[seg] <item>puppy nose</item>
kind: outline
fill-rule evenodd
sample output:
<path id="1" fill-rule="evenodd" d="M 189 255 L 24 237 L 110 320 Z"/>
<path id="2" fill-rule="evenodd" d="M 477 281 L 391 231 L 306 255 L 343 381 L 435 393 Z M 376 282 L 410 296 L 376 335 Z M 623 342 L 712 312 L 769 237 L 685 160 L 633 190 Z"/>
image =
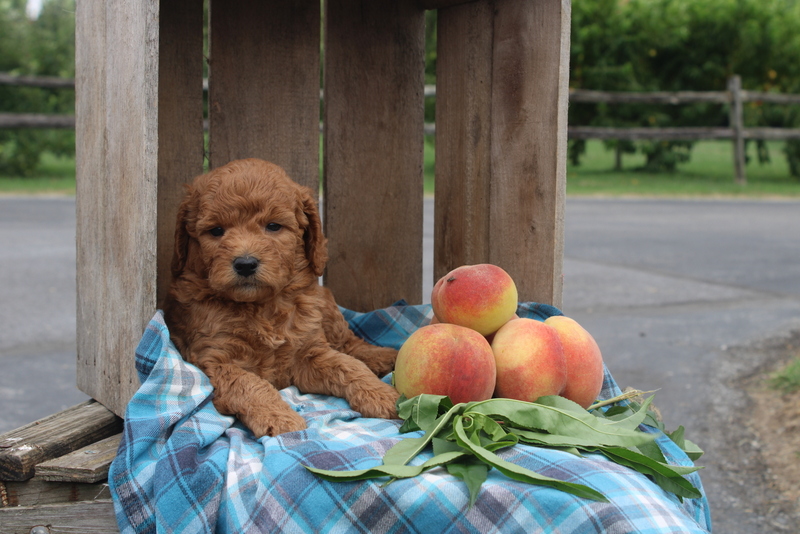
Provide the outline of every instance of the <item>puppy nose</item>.
<path id="1" fill-rule="evenodd" d="M 244 277 L 252 276 L 255 272 L 258 266 L 258 260 L 250 256 L 243 256 L 241 257 L 237 257 L 233 262 L 233 267 L 237 274 Z"/>

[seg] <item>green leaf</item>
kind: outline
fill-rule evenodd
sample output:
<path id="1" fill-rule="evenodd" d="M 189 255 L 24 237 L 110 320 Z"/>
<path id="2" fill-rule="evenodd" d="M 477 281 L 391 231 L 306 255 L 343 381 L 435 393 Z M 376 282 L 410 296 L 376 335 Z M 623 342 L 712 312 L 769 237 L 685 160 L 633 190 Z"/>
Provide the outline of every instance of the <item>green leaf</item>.
<path id="1" fill-rule="evenodd" d="M 422 394 L 410 399 L 398 401 L 397 411 L 400 418 L 405 420 L 399 432 L 405 432 L 419 430 L 427 431 L 435 425 L 435 421 L 439 417 L 440 413 L 445 413 L 454 407 L 448 396 Z"/>
<path id="2" fill-rule="evenodd" d="M 455 418 L 454 423 L 454 428 L 458 444 L 467 449 L 484 462 L 512 479 L 532 484 L 548 486 L 581 497 L 593 500 L 608 501 L 601 493 L 585 485 L 567 482 L 541 475 L 537 473 L 502 459 L 494 453 L 472 443 L 464 430 L 462 418 Z"/>
<path id="3" fill-rule="evenodd" d="M 456 461 L 451 462 L 446 465 L 447 470 L 450 474 L 463 480 L 467 487 L 469 492 L 469 509 L 473 506 L 477 498 L 481 486 L 488 476 L 490 466 L 478 459 L 467 456 Z"/>
<path id="4" fill-rule="evenodd" d="M 345 471 L 320 469 L 308 466 L 303 466 L 310 471 L 327 480 L 338 481 L 354 481 L 374 478 L 389 477 L 394 479 L 401 478 L 408 478 L 416 476 L 432 468 L 441 466 L 467 455 L 464 451 L 453 451 L 437 455 L 422 464 L 418 466 L 398 465 L 381 465 L 367 469 Z"/>
<path id="5" fill-rule="evenodd" d="M 675 466 L 655 461 L 640 453 L 622 448 L 607 448 L 596 450 L 616 463 L 634 469 L 643 474 L 652 476 L 655 483 L 667 491 L 671 492 L 680 497 L 697 498 L 702 496 L 701 492 L 688 480 L 682 477 L 701 469 L 695 466 Z"/>
<path id="6" fill-rule="evenodd" d="M 574 444 L 593 444 L 597 446 L 614 446 L 627 447 L 653 440 L 654 436 L 632 429 L 626 428 L 626 425 L 594 416 L 579 405 L 573 402 L 558 396 L 546 396 L 539 399 L 536 403 L 532 403 L 508 399 L 496 399 L 468 404 L 463 412 L 475 412 L 506 421 L 510 426 L 528 431 L 542 430 L 550 434 L 569 437 L 575 440 L 553 444 L 561 446 L 570 446 Z"/>

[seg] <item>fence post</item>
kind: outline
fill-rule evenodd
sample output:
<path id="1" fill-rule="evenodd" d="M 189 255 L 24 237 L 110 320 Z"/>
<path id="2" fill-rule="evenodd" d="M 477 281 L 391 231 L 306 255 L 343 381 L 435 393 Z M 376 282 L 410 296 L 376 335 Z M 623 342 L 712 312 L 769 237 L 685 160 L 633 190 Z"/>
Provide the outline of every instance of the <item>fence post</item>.
<path id="1" fill-rule="evenodd" d="M 729 118 L 730 126 L 733 131 L 733 152 L 736 184 L 746 185 L 745 160 L 745 146 L 743 134 L 743 110 L 741 90 L 741 76 L 735 75 L 728 79 L 728 89 L 730 93 L 730 105 Z"/>

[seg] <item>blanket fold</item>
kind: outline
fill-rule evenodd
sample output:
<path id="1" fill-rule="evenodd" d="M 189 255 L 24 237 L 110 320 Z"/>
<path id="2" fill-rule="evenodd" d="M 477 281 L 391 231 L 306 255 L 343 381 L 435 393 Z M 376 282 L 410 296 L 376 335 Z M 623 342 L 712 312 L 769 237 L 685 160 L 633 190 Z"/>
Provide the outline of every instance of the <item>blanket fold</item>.
<path id="1" fill-rule="evenodd" d="M 142 384 L 127 407 L 123 437 L 108 477 L 121 533 L 187 532 L 251 533 L 272 532 L 554 532 L 572 534 L 591 532 L 686 533 L 710 532 L 710 516 L 706 497 L 681 501 L 640 474 L 594 454 L 581 459 L 568 453 L 520 444 L 499 453 L 503 458 L 550 477 L 589 485 L 608 496 L 610 503 L 591 502 L 550 488 L 513 481 L 492 469 L 472 509 L 468 507 L 469 493 L 464 483 L 439 467 L 422 475 L 383 486 L 384 481 L 328 482 L 307 471 L 304 466 L 339 470 L 364 469 L 380 464 L 383 454 L 399 440 L 422 433 L 398 434 L 401 421 L 363 418 L 342 398 L 302 393 L 292 386 L 281 391 L 282 398 L 308 421 L 307 430 L 257 440 L 236 418 L 219 414 L 211 401 L 213 389 L 207 377 L 197 368 L 183 360 L 170 339 L 160 310 L 150 322 L 136 351 L 136 365 Z M 431 321 L 430 305 L 411 306 L 401 303 L 365 314 L 342 310 L 352 329 L 361 337 L 375 344 L 398 348 L 413 331 Z M 693 465 L 683 452 L 659 431 L 657 441 L 670 464 Z M 541 320 L 561 312 L 552 306 L 525 302 L 519 306 L 518 315 Z M 601 399 L 621 393 L 607 369 Z M 703 489 L 697 472 L 687 476 L 696 487 Z M 413 462 L 420 463 L 432 456 L 425 452 Z"/>

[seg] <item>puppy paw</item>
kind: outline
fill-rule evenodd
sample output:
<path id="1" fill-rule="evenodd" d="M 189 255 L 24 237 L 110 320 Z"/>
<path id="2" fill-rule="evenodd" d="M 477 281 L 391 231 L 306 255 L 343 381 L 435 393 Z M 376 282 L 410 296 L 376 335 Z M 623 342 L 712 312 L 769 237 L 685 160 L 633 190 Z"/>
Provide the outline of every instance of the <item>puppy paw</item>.
<path id="1" fill-rule="evenodd" d="M 378 381 L 374 384 L 372 383 L 367 387 L 361 388 L 348 399 L 353 410 L 360 412 L 363 417 L 372 418 L 397 419 L 396 405 L 399 395 L 396 389 L 385 383 Z"/>
<path id="2" fill-rule="evenodd" d="M 273 437 L 284 433 L 303 430 L 307 428 L 306 420 L 291 409 L 277 411 L 263 409 L 247 416 L 241 416 L 242 422 L 252 431 L 256 438 L 264 436 L 269 436 Z"/>
<path id="3" fill-rule="evenodd" d="M 379 377 L 384 376 L 389 373 L 394 369 L 396 359 L 398 351 L 394 348 L 386 347 L 369 346 L 369 348 L 363 349 L 356 355 L 357 359 L 362 360 L 373 373 Z"/>

